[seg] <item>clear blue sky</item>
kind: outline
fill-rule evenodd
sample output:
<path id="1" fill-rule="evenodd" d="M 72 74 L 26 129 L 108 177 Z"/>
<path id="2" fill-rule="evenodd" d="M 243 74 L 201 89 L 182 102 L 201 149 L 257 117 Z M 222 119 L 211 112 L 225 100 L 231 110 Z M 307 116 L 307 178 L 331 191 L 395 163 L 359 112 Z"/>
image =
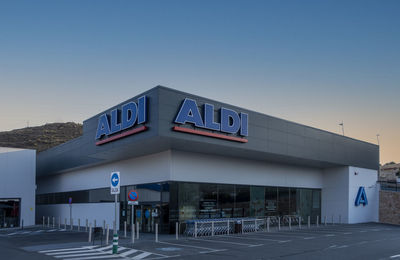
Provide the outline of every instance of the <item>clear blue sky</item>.
<path id="1" fill-rule="evenodd" d="M 400 161 L 400 49 L 400 1 L 218 1 L 167 1 L 4 1 L 0 3 L 0 106 L 1 112 L 0 131 L 26 127 L 28 121 L 31 126 L 48 122 L 71 121 L 79 122 L 135 95 L 159 84 L 237 105 L 282 118 L 339 133 L 339 122 L 344 120 L 346 135 L 371 142 L 376 142 L 376 133 L 381 134 L 382 161 Z"/>

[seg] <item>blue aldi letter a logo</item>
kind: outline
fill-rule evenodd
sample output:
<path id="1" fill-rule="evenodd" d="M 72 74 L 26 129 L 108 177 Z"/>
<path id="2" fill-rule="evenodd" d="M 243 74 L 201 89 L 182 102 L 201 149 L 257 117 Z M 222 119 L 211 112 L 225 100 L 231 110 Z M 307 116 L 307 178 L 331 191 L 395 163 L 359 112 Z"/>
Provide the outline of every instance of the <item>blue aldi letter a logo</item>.
<path id="1" fill-rule="evenodd" d="M 355 206 L 360 206 L 358 205 L 363 204 L 365 207 L 368 203 L 367 197 L 364 187 L 361 186 L 358 191 L 358 192 L 355 202 Z"/>

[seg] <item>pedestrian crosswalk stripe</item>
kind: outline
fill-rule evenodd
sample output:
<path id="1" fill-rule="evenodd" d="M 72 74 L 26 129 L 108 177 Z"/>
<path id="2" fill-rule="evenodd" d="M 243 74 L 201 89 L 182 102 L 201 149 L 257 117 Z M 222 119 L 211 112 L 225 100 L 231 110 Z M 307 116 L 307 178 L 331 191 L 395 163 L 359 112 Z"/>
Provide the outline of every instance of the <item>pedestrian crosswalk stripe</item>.
<path id="1" fill-rule="evenodd" d="M 142 259 L 150 255 L 152 253 L 146 252 L 145 252 L 141 253 L 141 254 L 134 257 L 131 259 L 136 259 L 134 260 L 138 259 Z"/>
<path id="2" fill-rule="evenodd" d="M 132 254 L 137 252 L 139 251 L 135 249 L 131 249 L 131 250 L 125 252 L 120 254 L 120 255 L 124 257 Z"/>
<path id="3" fill-rule="evenodd" d="M 96 259 L 111 258 L 118 258 L 121 256 L 117 255 L 106 255 L 102 256 L 97 256 L 85 257 L 77 258 L 73 258 L 73 260 L 85 260 Z"/>
<path id="4" fill-rule="evenodd" d="M 81 253 L 83 252 L 76 254 L 71 254 L 67 255 L 67 256 L 63 255 L 53 256 L 56 258 L 71 258 L 85 256 L 103 255 L 104 255 L 104 252 L 95 251 L 89 252 L 86 251 L 86 253 Z"/>

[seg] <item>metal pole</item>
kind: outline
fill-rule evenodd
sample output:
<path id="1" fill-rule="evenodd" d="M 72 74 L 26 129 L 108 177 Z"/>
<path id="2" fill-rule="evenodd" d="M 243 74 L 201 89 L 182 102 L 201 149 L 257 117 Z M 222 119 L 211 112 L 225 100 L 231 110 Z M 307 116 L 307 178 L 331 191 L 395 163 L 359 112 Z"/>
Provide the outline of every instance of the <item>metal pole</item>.
<path id="1" fill-rule="evenodd" d="M 177 221 L 176 224 L 176 240 L 178 240 L 178 238 L 179 234 L 178 236 L 179 230 L 179 225 Z"/>
<path id="2" fill-rule="evenodd" d="M 106 222 L 104 219 L 103 221 L 103 236 L 105 233 L 106 226 Z"/>
<path id="3" fill-rule="evenodd" d="M 107 227 L 106 236 L 106 245 L 108 245 L 109 241 L 109 226 L 107 223 L 106 229 Z"/>
<path id="4" fill-rule="evenodd" d="M 267 232 L 271 231 L 270 230 L 270 217 L 268 217 L 267 220 Z"/>
<path id="5" fill-rule="evenodd" d="M 117 194 L 115 194 L 115 214 L 114 227 L 114 231 L 113 248 L 112 253 L 115 254 L 119 253 L 118 252 L 118 242 L 117 225 Z"/>
<path id="6" fill-rule="evenodd" d="M 45 226 L 45 216 L 43 216 L 43 229 Z"/>
<path id="7" fill-rule="evenodd" d="M 127 223 L 128 222 L 124 221 L 124 236 L 126 239 L 127 235 Z"/>
<path id="8" fill-rule="evenodd" d="M 327 216 L 325 214 L 324 220 L 324 224 L 326 227 L 327 223 Z"/>
<path id="9" fill-rule="evenodd" d="M 72 204 L 68 204 L 70 205 L 70 219 L 72 219 Z"/>
<path id="10" fill-rule="evenodd" d="M 194 225 L 194 237 L 197 238 L 197 222 L 195 222 Z"/>
<path id="11" fill-rule="evenodd" d="M 291 217 L 289 215 L 289 230 L 291 230 Z"/>
<path id="12" fill-rule="evenodd" d="M 242 231 L 241 229 L 243 235 L 244 233 L 244 220 L 243 219 L 241 220 L 242 226 Z"/>
<path id="13" fill-rule="evenodd" d="M 136 238 L 139 239 L 139 222 L 136 222 Z"/>
<path id="14" fill-rule="evenodd" d="M 299 223 L 298 222 L 299 225 L 299 229 L 301 229 L 301 217 L 300 215 L 298 219 Z"/>
<path id="15" fill-rule="evenodd" d="M 310 216 L 308 216 L 308 228 L 310 228 L 310 223 L 311 225 L 310 220 Z"/>
<path id="16" fill-rule="evenodd" d="M 88 230 L 88 219 L 86 219 L 85 232 L 89 231 Z"/>
<path id="17" fill-rule="evenodd" d="M 21 227 L 23 231 L 24 228 L 24 220 L 22 218 L 21 223 Z"/>
<path id="18" fill-rule="evenodd" d="M 280 217 L 278 217 L 278 230 L 282 229 L 280 227 Z"/>
<path id="19" fill-rule="evenodd" d="M 95 218 L 94 220 L 94 228 L 96 228 L 97 227 L 96 220 Z"/>
<path id="20" fill-rule="evenodd" d="M 78 220 L 78 233 L 80 230 L 80 217 Z"/>
<path id="21" fill-rule="evenodd" d="M 61 218 L 59 215 L 58 228 L 59 229 L 61 229 Z"/>
<path id="22" fill-rule="evenodd" d="M 155 227 L 155 242 L 158 242 L 158 225 L 156 222 Z"/>
<path id="23" fill-rule="evenodd" d="M 92 225 L 90 222 L 89 233 L 89 237 L 88 241 L 90 244 L 91 240 L 92 230 Z"/>
<path id="24" fill-rule="evenodd" d="M 214 221 L 212 221 L 211 226 L 211 236 L 214 236 Z"/>
<path id="25" fill-rule="evenodd" d="M 135 240 L 135 225 L 133 224 L 131 224 L 131 232 L 132 244 L 134 244 Z"/>
<path id="26" fill-rule="evenodd" d="M 48 215 L 47 222 L 47 227 L 50 228 L 50 217 Z"/>
<path id="27" fill-rule="evenodd" d="M 227 223 L 227 235 L 229 235 L 230 227 L 230 221 L 228 218 Z"/>
<path id="28" fill-rule="evenodd" d="M 52 226 L 54 230 L 55 227 L 55 217 L 53 215 L 52 219 L 53 221 L 53 225 Z"/>
<path id="29" fill-rule="evenodd" d="M 131 226 L 134 226 L 134 206 L 132 203 L 131 207 L 132 205 L 131 210 L 132 208 L 131 221 Z"/>
<path id="30" fill-rule="evenodd" d="M 318 228 L 319 226 L 319 216 L 317 216 L 316 224 Z"/>
<path id="31" fill-rule="evenodd" d="M 64 227 L 65 230 L 67 230 L 67 218 L 65 218 Z"/>

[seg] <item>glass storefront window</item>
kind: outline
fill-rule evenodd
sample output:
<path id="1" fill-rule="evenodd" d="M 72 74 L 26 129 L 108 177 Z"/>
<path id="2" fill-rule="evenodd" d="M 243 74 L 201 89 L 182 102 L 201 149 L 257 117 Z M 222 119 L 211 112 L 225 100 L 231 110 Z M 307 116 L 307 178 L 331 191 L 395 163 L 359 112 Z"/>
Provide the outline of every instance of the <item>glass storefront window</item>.
<path id="1" fill-rule="evenodd" d="M 278 199 L 278 192 L 277 187 L 266 187 L 265 190 L 265 215 L 268 216 L 274 216 L 278 215 L 277 211 Z"/>
<path id="2" fill-rule="evenodd" d="M 220 184 L 219 186 L 218 184 L 218 208 L 220 213 L 219 217 L 224 218 L 231 218 L 233 217 L 233 213 L 235 198 L 235 192 L 234 185 L 224 185 Z"/>
<path id="3" fill-rule="evenodd" d="M 236 185 L 235 188 L 236 197 L 235 200 L 234 217 L 246 217 L 250 216 L 250 186 L 240 185 Z"/>
<path id="4" fill-rule="evenodd" d="M 200 199 L 199 194 L 199 188 L 200 184 L 196 183 L 179 183 L 178 194 L 179 192 L 178 202 L 179 200 L 179 218 L 181 221 L 184 220 L 188 220 L 197 218 L 199 215 L 199 203 Z"/>
<path id="5" fill-rule="evenodd" d="M 250 186 L 250 216 L 260 217 L 264 217 L 265 215 L 265 209 L 264 211 L 265 203 L 265 189 L 264 187 Z"/>
<path id="6" fill-rule="evenodd" d="M 289 196 L 289 188 L 281 187 L 279 187 L 278 190 L 278 215 L 282 216 L 289 215 L 289 201 L 290 203 Z"/>
<path id="7" fill-rule="evenodd" d="M 217 201 L 218 195 L 217 184 L 205 184 L 203 183 L 199 185 L 199 218 L 215 218 L 219 217 L 219 215 L 217 211 Z"/>
<path id="8" fill-rule="evenodd" d="M 17 227 L 19 226 L 20 216 L 20 199 L 0 199 L 0 228 L 8 228 Z"/>

